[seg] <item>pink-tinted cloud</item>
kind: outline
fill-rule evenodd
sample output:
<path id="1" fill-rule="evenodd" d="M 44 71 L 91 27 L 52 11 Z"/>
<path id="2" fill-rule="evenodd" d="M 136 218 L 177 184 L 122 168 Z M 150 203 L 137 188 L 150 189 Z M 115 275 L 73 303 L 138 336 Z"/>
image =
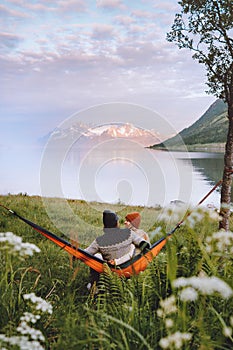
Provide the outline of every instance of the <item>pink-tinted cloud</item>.
<path id="1" fill-rule="evenodd" d="M 114 17 L 116 23 L 122 25 L 126 25 L 126 26 L 135 22 L 135 21 L 131 16 L 125 15 L 119 15 Z"/>
<path id="2" fill-rule="evenodd" d="M 123 2 L 124 1 L 118 0 L 97 0 L 96 3 L 97 7 L 110 10 L 120 9 L 121 10 L 125 9 L 126 7 Z"/>
<path id="3" fill-rule="evenodd" d="M 114 27 L 111 25 L 104 24 L 100 24 L 96 23 L 97 24 L 94 24 L 92 28 L 92 32 L 91 37 L 94 39 L 98 40 L 112 38 L 114 35 Z"/>
<path id="4" fill-rule="evenodd" d="M 132 16 L 138 18 L 145 20 L 152 19 L 157 17 L 156 13 L 151 12 L 147 11 L 142 11 L 144 10 L 136 9 L 138 10 L 133 10 L 132 12 Z"/>
<path id="5" fill-rule="evenodd" d="M 48 111 L 53 111 L 53 116 L 74 112 L 80 108 L 86 108 L 90 105 L 115 101 L 131 102 L 147 106 L 172 118 L 178 128 L 190 121 L 206 103 L 208 108 L 207 98 L 204 93 L 205 89 L 205 76 L 203 67 L 193 61 L 189 52 L 178 50 L 173 44 L 166 42 L 166 33 L 172 24 L 175 12 L 171 10 L 175 5 L 175 0 L 159 1 L 154 2 L 146 1 L 127 3 L 127 9 L 122 1 L 105 0 L 94 2 L 67 0 L 42 0 L 38 2 L 22 0 L 9 0 L 7 6 L 0 7 L 6 18 L 4 24 L 5 28 L 0 36 L 2 54 L 0 58 L 0 73 L 5 85 L 1 89 L 1 103 L 4 109 L 4 116 L 14 115 L 15 109 L 33 119 L 36 111 L 36 115 L 47 115 L 44 122 L 49 124 Z M 23 23 L 17 15 L 17 11 L 29 15 Z M 197 105 L 197 95 L 204 96 Z"/>
<path id="6" fill-rule="evenodd" d="M 6 16 L 18 18 L 27 18 L 31 16 L 28 13 L 20 11 L 21 10 L 12 9 L 5 5 L 0 4 L 0 16 L 2 17 Z"/>

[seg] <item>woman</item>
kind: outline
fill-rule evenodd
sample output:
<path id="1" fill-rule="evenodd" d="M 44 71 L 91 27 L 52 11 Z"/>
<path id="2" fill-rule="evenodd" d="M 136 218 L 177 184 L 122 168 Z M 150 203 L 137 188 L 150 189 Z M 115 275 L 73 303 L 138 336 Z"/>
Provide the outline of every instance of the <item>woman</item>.
<path id="1" fill-rule="evenodd" d="M 145 240 L 150 243 L 150 240 L 148 235 L 146 232 L 139 228 L 141 220 L 141 216 L 139 212 L 132 212 L 128 214 L 127 214 L 125 218 L 125 226 L 135 232 L 137 235 Z"/>
<path id="2" fill-rule="evenodd" d="M 126 215 L 124 225 L 125 223 L 125 227 L 129 229 L 133 232 L 139 237 L 145 241 L 149 243 L 148 247 L 150 243 L 150 239 L 147 233 L 141 229 L 139 228 L 141 220 L 141 216 L 139 212 L 131 212 Z M 131 248 L 129 252 L 123 256 L 117 259 L 113 259 L 109 261 L 112 264 L 119 265 L 127 261 L 128 260 L 132 259 L 132 257 L 140 253 L 141 253 L 141 249 L 137 248 L 135 248 L 135 245 L 131 244 Z"/>

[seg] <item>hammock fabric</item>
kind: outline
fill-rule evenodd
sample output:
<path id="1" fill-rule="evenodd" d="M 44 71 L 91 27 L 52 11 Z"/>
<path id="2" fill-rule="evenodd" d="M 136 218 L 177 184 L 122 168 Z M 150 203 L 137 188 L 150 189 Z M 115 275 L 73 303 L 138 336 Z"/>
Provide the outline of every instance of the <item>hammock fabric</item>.
<path id="1" fill-rule="evenodd" d="M 165 245 L 167 241 L 179 226 L 178 224 L 170 233 L 167 233 L 166 237 L 162 238 L 155 243 L 148 249 L 144 252 L 137 255 L 128 261 L 116 266 L 106 262 L 90 254 L 83 249 L 77 248 L 67 241 L 57 236 L 53 233 L 32 222 L 21 216 L 14 211 L 0 204 L 0 205 L 6 209 L 12 214 L 30 226 L 44 236 L 56 244 L 62 249 L 66 251 L 77 259 L 81 260 L 83 262 L 90 267 L 96 271 L 100 273 L 104 272 L 107 264 L 111 270 L 121 276 L 129 277 L 132 275 L 139 274 L 140 272 L 145 270 L 148 265 L 153 259 L 160 251 Z"/>

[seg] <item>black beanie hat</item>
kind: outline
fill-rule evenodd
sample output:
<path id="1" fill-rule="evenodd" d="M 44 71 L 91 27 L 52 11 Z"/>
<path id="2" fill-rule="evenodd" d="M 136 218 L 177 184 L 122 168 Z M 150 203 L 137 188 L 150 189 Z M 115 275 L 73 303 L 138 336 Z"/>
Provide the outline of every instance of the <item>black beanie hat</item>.
<path id="1" fill-rule="evenodd" d="M 103 223 L 105 228 L 113 228 L 117 226 L 117 223 L 119 219 L 117 215 L 113 212 L 109 210 L 104 210 L 103 215 Z"/>

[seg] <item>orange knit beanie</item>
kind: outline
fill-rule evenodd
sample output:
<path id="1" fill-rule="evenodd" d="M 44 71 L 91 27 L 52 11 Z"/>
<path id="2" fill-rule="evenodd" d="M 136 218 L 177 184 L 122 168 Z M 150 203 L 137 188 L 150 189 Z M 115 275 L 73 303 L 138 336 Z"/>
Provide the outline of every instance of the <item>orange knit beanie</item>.
<path id="1" fill-rule="evenodd" d="M 139 228 L 140 223 L 141 219 L 141 216 L 139 212 L 133 212 L 128 214 L 127 214 L 125 218 L 125 219 L 131 223 L 134 227 Z"/>

